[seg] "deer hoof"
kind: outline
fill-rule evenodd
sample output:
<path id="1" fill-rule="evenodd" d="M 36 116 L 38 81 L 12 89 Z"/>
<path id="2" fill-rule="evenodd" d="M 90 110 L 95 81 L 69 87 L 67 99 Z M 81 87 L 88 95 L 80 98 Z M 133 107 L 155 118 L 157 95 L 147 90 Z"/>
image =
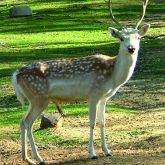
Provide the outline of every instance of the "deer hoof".
<path id="1" fill-rule="evenodd" d="M 91 159 L 93 160 L 98 159 L 98 156 L 93 156 Z"/>
<path id="2" fill-rule="evenodd" d="M 106 157 L 111 157 L 113 155 L 109 153 L 107 155 L 106 153 Z"/>
<path id="3" fill-rule="evenodd" d="M 45 165 L 45 163 L 46 162 L 42 161 L 37 165 Z"/>

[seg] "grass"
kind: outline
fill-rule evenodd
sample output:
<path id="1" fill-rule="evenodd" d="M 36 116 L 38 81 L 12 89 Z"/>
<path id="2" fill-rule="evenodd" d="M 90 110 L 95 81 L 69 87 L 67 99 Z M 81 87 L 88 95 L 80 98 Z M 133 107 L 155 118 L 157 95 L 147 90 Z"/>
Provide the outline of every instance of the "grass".
<path id="1" fill-rule="evenodd" d="M 66 1 L 62 0 L 52 1 L 46 1 L 29 0 L 28 2 L 23 0 L 12 0 L 14 1 L 3 0 L 0 4 L 0 9 L 2 12 L 0 16 L 0 103 L 0 128 L 4 130 L 1 132 L 0 139 L 12 138 L 13 139 L 19 139 L 19 121 L 26 111 L 27 106 L 21 107 L 16 98 L 13 90 L 11 86 L 11 76 L 13 71 L 25 64 L 39 59 L 79 57 L 91 54 L 98 53 L 113 55 L 117 54 L 119 43 L 114 39 L 109 36 L 107 30 L 108 25 L 115 26 L 109 18 L 107 8 L 103 1 L 99 0 L 96 3 L 90 0 L 82 1 Z M 163 84 L 165 80 L 164 76 L 165 70 L 164 63 L 165 65 L 164 54 L 165 50 L 164 46 L 165 38 L 158 38 L 153 40 L 146 39 L 142 40 L 138 66 L 135 75 L 127 86 L 121 89 L 121 93 L 116 95 L 112 100 L 112 105 L 107 106 L 107 112 L 112 115 L 116 120 L 125 117 L 137 115 L 137 109 L 149 109 L 157 107 L 164 107 L 165 103 L 161 95 L 165 93 L 165 88 Z M 84 140 L 87 141 L 87 137 L 64 137 L 59 134 L 55 135 L 55 132 L 51 129 L 34 132 L 38 143 L 42 142 L 46 144 L 56 144 L 60 146 L 75 146 L 78 144 L 82 144 Z M 160 22 L 165 21 L 165 5 L 160 4 L 156 4 L 154 0 L 151 0 L 147 11 L 146 22 L 152 23 L 152 27 L 147 36 L 156 36 L 164 33 L 165 29 L 163 23 L 159 23 L 158 18 Z M 130 26 L 135 23 L 134 19 L 138 19 L 141 6 L 134 0 L 127 5 L 124 0 L 119 2 L 115 0 L 114 11 L 116 16 L 126 24 L 130 21 Z M 82 118 L 87 118 L 88 113 L 86 104 L 76 104 L 74 105 L 63 105 L 68 120 L 76 120 L 78 116 Z M 17 18 L 8 18 L 8 10 L 13 4 L 18 5 L 26 4 L 31 6 L 33 13 L 33 17 Z M 130 128 L 125 131 L 114 132 L 113 136 L 125 136 L 129 135 L 133 136 L 146 134 L 153 131 L 147 128 L 142 129 L 136 128 Z M 49 105 L 49 111 L 54 111 L 54 105 Z M 158 92 L 155 93 L 155 87 Z M 72 129 L 70 126 L 68 129 Z"/>
<path id="2" fill-rule="evenodd" d="M 0 110 L 0 127 L 2 128 L 10 128 L 11 126 L 11 129 L 6 131 L 5 129 L 2 130 L 1 134 L 0 139 L 7 138 L 16 139 L 20 139 L 19 126 L 19 121 L 26 112 L 27 110 L 27 106 L 22 107 L 17 105 L 19 107 L 12 108 L 14 107 L 7 108 L 2 110 L 2 107 Z M 55 129 L 51 130 L 53 129 L 38 130 L 39 128 L 40 120 L 37 120 L 37 121 L 34 127 L 36 131 L 34 134 L 37 140 L 37 142 L 41 143 L 42 142 L 48 144 L 53 144 L 60 145 L 66 147 L 68 143 L 68 146 L 75 146 L 75 145 L 83 143 L 84 139 L 82 138 L 76 137 L 72 138 L 68 137 L 68 139 L 63 139 L 60 135 L 56 135 L 56 131 Z M 62 106 L 64 110 L 66 117 L 66 119 L 77 120 L 76 118 L 78 117 L 83 118 L 87 118 L 88 120 L 88 114 L 87 105 L 85 104 L 67 104 Z M 136 111 L 132 110 L 123 109 L 116 106 L 108 106 L 107 108 L 107 112 L 113 113 L 113 115 L 119 115 L 120 117 L 125 116 L 136 113 Z M 54 105 L 50 104 L 48 108 L 48 112 L 54 112 L 55 110 Z M 63 130 L 64 129 L 71 129 L 70 127 L 64 126 Z M 109 110 L 109 108 L 110 107 L 113 109 Z"/>

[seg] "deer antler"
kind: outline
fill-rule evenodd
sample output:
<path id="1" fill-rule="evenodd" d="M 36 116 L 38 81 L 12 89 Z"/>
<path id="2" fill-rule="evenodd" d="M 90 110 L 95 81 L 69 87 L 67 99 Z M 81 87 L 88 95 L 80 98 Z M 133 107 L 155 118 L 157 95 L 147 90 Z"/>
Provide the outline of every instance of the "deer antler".
<path id="1" fill-rule="evenodd" d="M 140 20 L 138 21 L 135 27 L 135 29 L 139 29 L 138 28 L 144 18 L 146 10 L 147 5 L 149 0 L 142 0 L 143 2 L 143 13 Z"/>
<path id="2" fill-rule="evenodd" d="M 123 29 L 122 25 L 116 20 L 113 14 L 112 9 L 112 2 L 113 1 L 109 0 L 108 3 L 109 8 L 110 16 L 115 23 L 122 29 Z"/>

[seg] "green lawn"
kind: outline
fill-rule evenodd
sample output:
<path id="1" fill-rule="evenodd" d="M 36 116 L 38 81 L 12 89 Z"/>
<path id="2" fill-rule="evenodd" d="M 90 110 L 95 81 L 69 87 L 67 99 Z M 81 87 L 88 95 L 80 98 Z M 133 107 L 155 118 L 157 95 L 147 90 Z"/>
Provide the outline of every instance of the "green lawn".
<path id="1" fill-rule="evenodd" d="M 11 138 L 15 140 L 20 138 L 19 129 L 19 121 L 26 111 L 27 106 L 22 107 L 15 97 L 13 89 L 11 85 L 11 76 L 13 71 L 25 64 L 29 63 L 35 60 L 54 58 L 62 58 L 79 57 L 99 53 L 111 55 L 116 55 L 118 50 L 119 45 L 118 41 L 110 37 L 107 30 L 108 26 L 116 26 L 109 18 L 108 9 L 103 0 L 94 1 L 90 0 L 69 1 L 65 0 L 27 0 L 15 0 L 11 1 L 7 0 L 0 1 L 0 11 L 2 11 L 0 15 L 0 127 L 3 128 L 0 135 L 1 139 Z M 121 90 L 121 94 L 117 94 L 112 101 L 111 106 L 108 106 L 108 113 L 119 116 L 131 114 L 135 114 L 138 109 L 145 109 L 159 107 L 164 107 L 164 102 L 163 98 L 154 97 L 157 93 L 153 90 L 156 89 L 160 95 L 164 94 L 165 90 L 163 82 L 165 81 L 165 44 L 165 38 L 162 37 L 154 39 L 149 39 L 145 38 L 142 40 L 138 68 L 130 83 L 126 87 Z M 146 22 L 152 25 L 150 30 L 147 36 L 157 36 L 165 33 L 165 24 L 159 22 L 165 22 L 165 3 L 156 4 L 154 0 L 150 0 L 146 16 Z M 140 15 L 142 8 L 135 0 L 129 1 L 122 0 L 118 4 L 118 0 L 114 0 L 114 13 L 119 20 L 123 21 L 124 25 L 130 24 L 132 27 Z M 59 145 L 70 146 L 83 143 L 83 139 L 79 138 L 71 139 L 65 139 L 59 135 L 54 135 L 51 129 L 34 132 L 38 142 L 51 143 L 55 143 Z M 8 10 L 13 5 L 30 5 L 33 11 L 33 17 L 19 18 L 8 18 Z M 87 118 L 88 113 L 86 104 L 79 104 L 77 105 L 63 105 L 67 118 L 78 116 Z M 127 130 L 126 134 L 142 134 L 150 130 L 147 129 L 141 130 L 132 129 L 134 130 Z M 140 100 L 145 99 L 145 94 L 151 94 L 148 101 L 146 99 L 146 104 L 139 104 Z M 54 105 L 49 105 L 49 111 L 54 111 Z M 137 88 L 142 92 L 140 96 L 136 94 Z M 158 99 L 158 101 L 153 103 L 154 99 Z M 35 127 L 38 128 L 39 120 Z M 5 131 L 5 128 L 10 129 L 10 131 Z M 153 97 L 152 104 L 149 103 Z M 129 105 L 129 100 L 133 104 Z M 43 135 L 47 135 L 46 139 Z M 142 81 L 146 83 L 140 83 Z"/>

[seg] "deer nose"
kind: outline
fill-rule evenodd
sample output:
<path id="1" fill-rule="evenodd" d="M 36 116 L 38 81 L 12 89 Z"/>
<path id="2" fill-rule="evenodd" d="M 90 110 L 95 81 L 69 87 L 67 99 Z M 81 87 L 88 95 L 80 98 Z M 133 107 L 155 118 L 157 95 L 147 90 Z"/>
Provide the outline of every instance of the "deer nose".
<path id="1" fill-rule="evenodd" d="M 130 53 L 134 53 L 135 52 L 135 48 L 131 45 L 130 45 L 126 48 L 128 48 L 128 52 Z"/>

